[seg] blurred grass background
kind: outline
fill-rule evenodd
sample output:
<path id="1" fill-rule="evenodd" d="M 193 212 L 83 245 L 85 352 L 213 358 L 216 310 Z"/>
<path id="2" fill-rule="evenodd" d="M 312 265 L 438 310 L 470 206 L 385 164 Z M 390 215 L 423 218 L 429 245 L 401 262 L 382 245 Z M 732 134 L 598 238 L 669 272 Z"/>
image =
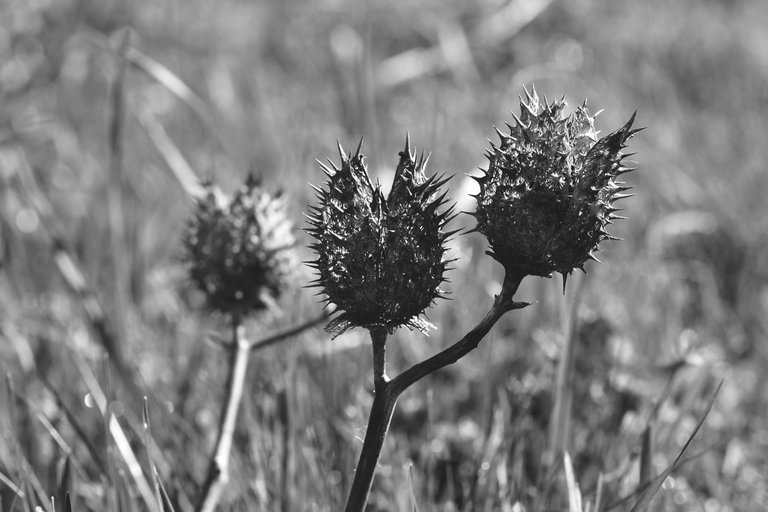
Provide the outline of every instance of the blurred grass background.
<path id="1" fill-rule="evenodd" d="M 604 511 L 630 509 L 618 500 L 635 492 L 644 475 L 660 473 L 684 444 L 721 377 L 726 382 L 701 434 L 651 506 L 654 510 L 768 511 L 768 436 L 765 329 L 768 301 L 766 141 L 768 137 L 768 4 L 760 0 L 649 2 L 580 0 L 444 1 L 237 1 L 1 0 L 0 20 L 0 361 L 9 378 L 0 421 L 0 493 L 4 510 L 19 510 L 70 490 L 76 510 L 143 510 L 136 485 L 104 418 L 112 411 L 122 422 L 150 482 L 148 451 L 178 511 L 193 503 L 213 444 L 224 384 L 226 356 L 210 337 L 227 331 L 224 320 L 201 312 L 201 297 L 188 286 L 179 256 L 181 234 L 193 203 L 177 177 L 187 169 L 231 191 L 252 169 L 287 196 L 297 227 L 322 175 L 314 159 L 336 158 L 335 140 L 350 149 L 361 137 L 372 173 L 388 186 L 407 131 L 417 149 L 431 152 L 430 169 L 456 174 L 449 186 L 461 210 L 474 208 L 467 174 L 476 171 L 494 126 L 510 121 L 523 85 L 535 84 L 539 94 L 605 110 L 596 126 L 605 134 L 622 125 L 636 108 L 643 131 L 630 142 L 641 169 L 627 177 L 638 195 L 624 202 L 628 218 L 612 230 L 625 241 L 603 243 L 602 265 L 592 265 L 562 293 L 560 280 L 526 279 L 518 297 L 538 303 L 503 320 L 472 355 L 409 390 L 399 404 L 371 496 L 371 510 L 565 510 L 566 494 L 560 467 L 545 464 L 558 358 L 568 336 L 577 349 L 567 444 L 584 497 L 593 500 L 599 476 L 605 481 Z M 332 340 L 319 329 L 253 355 L 246 399 L 240 414 L 231 482 L 222 505 L 224 510 L 338 511 L 349 489 L 371 398 L 369 346 L 361 331 Z M 430 337 L 403 331 L 389 342 L 392 369 L 402 369 L 456 340 L 484 314 L 498 288 L 499 267 L 484 255 L 485 240 L 474 234 L 460 237 L 452 245 L 451 300 L 439 302 L 428 314 L 438 328 Z M 278 309 L 249 324 L 255 339 L 319 314 L 318 302 L 301 285 L 311 278 L 307 269 Z M 70 254 L 95 296 L 72 289 L 61 254 Z M 147 395 L 153 442 L 142 437 L 141 396 Z M 115 84 L 121 85 L 125 109 L 115 122 Z M 110 368 L 104 361 L 105 344 L 113 343 Z M 453 227 L 474 225 L 462 215 Z"/>

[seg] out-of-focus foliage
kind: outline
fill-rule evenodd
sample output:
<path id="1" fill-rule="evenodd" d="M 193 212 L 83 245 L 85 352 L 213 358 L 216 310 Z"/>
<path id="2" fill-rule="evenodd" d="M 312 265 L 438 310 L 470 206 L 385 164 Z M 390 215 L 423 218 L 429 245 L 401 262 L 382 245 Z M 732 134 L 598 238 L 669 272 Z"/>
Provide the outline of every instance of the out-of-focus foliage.
<path id="1" fill-rule="evenodd" d="M 0 402 L 0 493 L 3 505 L 14 503 L 12 483 L 35 505 L 53 494 L 59 510 L 68 489 L 77 510 L 139 510 L 127 491 L 136 488 L 103 416 L 114 412 L 145 469 L 150 456 L 178 511 L 194 500 L 216 432 L 226 356 L 206 339 L 225 328 L 219 317 L 198 314 L 200 297 L 186 281 L 180 251 L 183 228 L 195 205 L 177 179 L 188 169 L 232 192 L 252 168 L 264 176 L 265 187 L 284 189 L 296 225 L 321 175 L 313 159 L 333 152 L 336 138 L 348 146 L 365 136 L 370 174 L 387 186 L 392 180 L 389 154 L 400 149 L 405 130 L 432 154 L 430 168 L 458 175 L 448 185 L 461 210 L 474 209 L 472 181 L 461 177 L 481 166 L 490 126 L 506 121 L 523 86 L 535 82 L 539 93 L 605 108 L 595 127 L 609 132 L 638 108 L 638 125 L 649 127 L 631 143 L 641 169 L 628 177 L 636 192 L 627 217 L 611 231 L 626 241 L 608 246 L 585 278 L 563 297 L 560 283 L 527 278 L 518 296 L 539 303 L 504 319 L 476 353 L 409 390 L 400 401 L 370 499 L 374 510 L 410 510 L 413 495 L 420 510 L 509 511 L 566 507 L 562 469 L 548 471 L 546 452 L 560 346 L 571 335 L 576 350 L 568 444 L 584 499 L 593 499 L 599 473 L 604 473 L 606 505 L 634 492 L 641 478 L 643 431 L 652 424 L 650 469 L 658 474 L 684 443 L 719 378 L 726 378 L 723 391 L 684 464 L 666 481 L 654 504 L 660 510 L 753 511 L 768 503 L 768 440 L 765 321 L 768 304 L 768 215 L 765 141 L 768 137 L 768 4 L 763 2 L 584 0 L 305 2 L 170 0 L 5 0 L 0 3 L 0 359 L 16 390 Z M 332 342 L 318 330 L 255 355 L 235 441 L 237 448 L 224 507 L 257 510 L 338 510 L 349 487 L 370 399 L 369 346 L 354 330 Z M 428 316 L 438 328 L 429 338 L 407 332 L 408 343 L 390 342 L 390 366 L 401 369 L 455 340 L 486 311 L 501 273 L 479 234 L 452 241 L 451 301 L 440 301 Z M 299 288 L 248 327 L 253 338 L 316 314 L 315 300 Z M 142 445 L 141 397 L 148 394 L 153 449 Z M 127 59 L 121 86 L 125 109 L 115 122 L 115 82 L 123 59 Z M 68 260 L 75 263 L 92 294 L 84 293 Z M 120 356 L 111 366 L 103 363 L 105 348 Z M 455 224 L 474 225 L 466 215 Z"/>

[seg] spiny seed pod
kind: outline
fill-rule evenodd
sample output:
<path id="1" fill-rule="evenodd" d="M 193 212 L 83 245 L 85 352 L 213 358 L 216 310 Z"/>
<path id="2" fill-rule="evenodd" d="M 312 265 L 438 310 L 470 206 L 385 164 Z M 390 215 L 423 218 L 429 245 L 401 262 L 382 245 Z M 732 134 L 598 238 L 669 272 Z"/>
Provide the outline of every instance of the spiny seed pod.
<path id="1" fill-rule="evenodd" d="M 265 192 L 256 178 L 251 175 L 230 200 L 219 190 L 210 184 L 205 184 L 206 194 L 198 202 L 194 216 L 188 225 L 184 236 L 185 258 L 191 279 L 206 296 L 208 304 L 215 311 L 240 315 L 264 309 L 276 298 L 287 285 L 298 264 L 295 252 L 295 239 L 292 233 L 292 225 L 287 218 L 283 201 Z"/>
<path id="2" fill-rule="evenodd" d="M 337 335 L 352 327 L 384 327 L 391 332 L 403 325 L 424 331 L 431 325 L 419 316 L 442 294 L 440 287 L 446 267 L 444 243 L 453 233 L 443 231 L 451 217 L 453 208 L 444 208 L 446 193 L 440 194 L 438 189 L 448 180 L 443 177 L 426 177 L 424 171 L 428 158 L 413 156 L 407 137 L 405 148 L 401 153 L 390 194 L 386 199 L 379 186 L 371 183 L 359 146 L 355 154 L 346 155 L 339 144 L 341 167 L 320 165 L 328 176 L 327 190 L 316 188 L 319 203 L 308 217 L 311 227 L 308 231 L 316 240 L 311 246 L 317 253 L 318 258 L 310 264 L 319 271 L 315 283 L 337 308 L 338 316 L 328 325 L 328 330 Z"/>
<path id="3" fill-rule="evenodd" d="M 560 272 L 565 280 L 575 268 L 582 269 L 588 259 L 596 259 L 593 254 L 602 240 L 613 239 L 606 231 L 607 225 L 617 218 L 614 202 L 629 195 L 622 193 L 629 189 L 615 179 L 620 175 L 635 169 L 622 165 L 626 141 L 639 130 L 632 129 L 635 113 L 621 129 L 597 141 L 594 121 L 599 112 L 591 115 L 585 103 L 569 116 L 564 113 L 565 99 L 541 103 L 534 88 L 532 93 L 526 92 L 526 99 L 520 98 L 521 117 L 515 116 L 516 126 L 509 126 L 509 134 L 496 130 L 501 140 L 498 146 L 492 143 L 487 155 L 489 167 L 479 179 L 480 191 L 477 195 L 476 228 L 488 238 L 491 256 L 502 264 L 507 272 L 522 275 L 550 276 L 552 272 Z"/>

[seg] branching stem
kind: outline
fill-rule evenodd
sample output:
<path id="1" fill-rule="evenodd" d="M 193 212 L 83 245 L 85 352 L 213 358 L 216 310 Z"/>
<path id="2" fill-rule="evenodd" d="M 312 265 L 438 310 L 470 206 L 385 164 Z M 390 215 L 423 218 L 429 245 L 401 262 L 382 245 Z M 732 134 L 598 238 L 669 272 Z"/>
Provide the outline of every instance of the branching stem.
<path id="1" fill-rule="evenodd" d="M 387 333 L 384 328 L 370 328 L 373 350 L 374 396 L 363 446 L 346 507 L 344 512 L 364 512 L 371 488 L 375 471 L 398 398 L 407 389 L 416 382 L 436 371 L 457 361 L 476 348 L 493 326 L 506 312 L 525 307 L 527 303 L 514 302 L 513 298 L 524 275 L 506 275 L 501 291 L 489 312 L 481 322 L 460 340 L 432 357 L 409 368 L 391 380 L 386 376 L 385 347 Z"/>
<path id="2" fill-rule="evenodd" d="M 210 461 L 202 492 L 196 508 L 196 512 L 214 512 L 222 491 L 229 479 L 229 462 L 238 411 L 242 397 L 247 373 L 248 358 L 251 346 L 245 337 L 244 328 L 238 315 L 233 315 L 232 323 L 233 331 L 233 338 L 230 355 L 229 370 L 226 387 L 226 400 L 220 421 L 218 435 L 213 455 Z"/>
<path id="3" fill-rule="evenodd" d="M 321 315 L 257 341 L 247 340 L 240 315 L 234 314 L 232 318 L 233 339 L 229 347 L 230 355 L 224 407 L 221 414 L 217 440 L 209 465 L 207 473 L 195 512 L 211 512 L 215 510 L 221 494 L 229 479 L 229 463 L 237 416 L 242 398 L 247 374 L 249 355 L 255 351 L 277 343 L 296 335 L 322 322 L 327 315 Z"/>

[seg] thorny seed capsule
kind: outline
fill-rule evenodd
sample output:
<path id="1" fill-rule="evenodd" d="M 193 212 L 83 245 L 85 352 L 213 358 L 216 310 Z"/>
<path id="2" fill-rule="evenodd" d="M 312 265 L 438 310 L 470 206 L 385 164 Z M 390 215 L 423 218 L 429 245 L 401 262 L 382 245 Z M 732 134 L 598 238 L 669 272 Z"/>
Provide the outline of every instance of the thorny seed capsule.
<path id="1" fill-rule="evenodd" d="M 541 103 L 534 88 L 532 93 L 526 92 L 526 99 L 520 98 L 521 114 L 507 134 L 496 130 L 501 140 L 499 145 L 492 143 L 487 155 L 489 165 L 483 176 L 476 178 L 481 188 L 477 195 L 476 230 L 487 236 L 491 250 L 489 254 L 503 265 L 507 272 L 525 275 L 548 276 L 553 272 L 560 272 L 565 279 L 576 268 L 582 269 L 588 259 L 596 259 L 593 254 L 602 240 L 613 239 L 605 229 L 617 217 L 614 201 L 628 196 L 624 193 L 628 188 L 616 180 L 617 176 L 635 169 L 622 165 L 626 141 L 639 130 L 632 128 L 635 115 L 620 129 L 597 141 L 594 121 L 597 114 L 591 115 L 585 103 L 569 116 L 564 113 L 565 99 Z"/>
<path id="2" fill-rule="evenodd" d="M 341 167 L 321 165 L 328 176 L 327 189 L 316 188 L 319 204 L 311 208 L 309 233 L 316 239 L 311 246 L 317 253 L 317 259 L 310 263 L 319 272 L 315 283 L 337 308 L 338 316 L 328 325 L 328 330 L 337 335 L 352 327 L 383 327 L 391 331 L 403 325 L 424 331 L 431 325 L 420 316 L 442 293 L 439 287 L 444 280 L 446 265 L 444 244 L 453 233 L 443 231 L 451 217 L 453 208 L 444 208 L 446 193 L 440 194 L 439 189 L 448 179 L 441 177 L 426 177 L 424 172 L 428 157 L 414 157 L 407 138 L 405 148 L 401 153 L 390 194 L 386 199 L 379 186 L 371 183 L 359 146 L 355 154 L 346 155 L 340 145 Z"/>
<path id="3" fill-rule="evenodd" d="M 230 200 L 214 186 L 206 184 L 206 195 L 199 200 L 193 217 L 188 224 L 184 237 L 185 258 L 191 279 L 206 296 L 209 307 L 218 312 L 243 314 L 264 309 L 278 296 L 288 284 L 298 265 L 292 226 L 286 215 L 284 202 L 263 190 L 256 178 L 250 176 Z"/>

